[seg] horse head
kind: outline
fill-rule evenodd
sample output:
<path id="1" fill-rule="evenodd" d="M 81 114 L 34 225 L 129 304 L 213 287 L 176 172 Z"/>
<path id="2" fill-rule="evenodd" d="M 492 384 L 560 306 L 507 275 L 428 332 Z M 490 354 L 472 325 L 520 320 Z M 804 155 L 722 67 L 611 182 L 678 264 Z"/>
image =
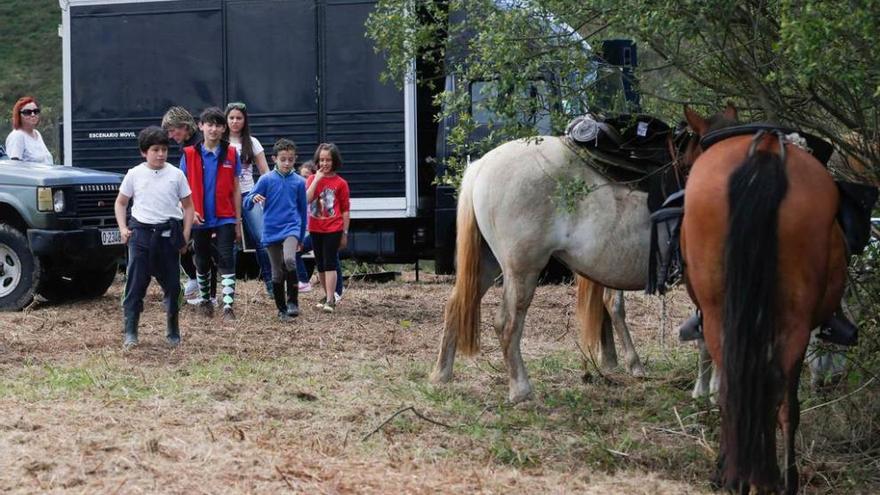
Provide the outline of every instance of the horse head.
<path id="1" fill-rule="evenodd" d="M 680 174 L 684 177 L 688 175 L 690 168 L 703 151 L 700 143 L 703 136 L 713 131 L 738 124 L 738 112 L 732 102 L 728 102 L 727 106 L 721 111 L 707 118 L 703 117 L 686 104 L 684 108 L 685 120 L 670 139 L 670 150 L 675 166 Z"/>

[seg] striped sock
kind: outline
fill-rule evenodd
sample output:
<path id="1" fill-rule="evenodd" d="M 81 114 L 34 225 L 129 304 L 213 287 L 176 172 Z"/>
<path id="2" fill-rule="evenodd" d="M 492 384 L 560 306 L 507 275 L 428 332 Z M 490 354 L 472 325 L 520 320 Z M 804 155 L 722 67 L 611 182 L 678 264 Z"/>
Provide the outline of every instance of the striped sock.
<path id="1" fill-rule="evenodd" d="M 235 286 L 236 283 L 234 274 L 221 274 L 222 296 L 222 300 L 224 304 L 224 309 L 231 309 L 234 302 Z"/>
<path id="2" fill-rule="evenodd" d="M 206 301 L 210 299 L 210 292 L 209 275 L 205 274 L 197 273 L 197 282 L 199 287 L 199 291 L 200 297 L 202 301 Z"/>

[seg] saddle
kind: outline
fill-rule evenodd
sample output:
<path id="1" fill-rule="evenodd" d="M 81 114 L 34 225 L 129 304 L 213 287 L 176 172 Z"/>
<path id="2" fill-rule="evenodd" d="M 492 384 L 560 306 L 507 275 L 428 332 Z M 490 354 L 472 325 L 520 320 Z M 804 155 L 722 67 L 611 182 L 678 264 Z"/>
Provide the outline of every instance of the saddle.
<path id="1" fill-rule="evenodd" d="M 816 135 L 770 123 L 758 122 L 727 127 L 710 132 L 703 136 L 700 143 L 704 151 L 716 143 L 731 137 L 746 135 L 755 135 L 762 131 L 768 133 L 780 133 L 795 142 L 794 134 L 804 139 L 804 143 L 797 143 L 809 152 L 821 163 L 826 166 L 834 151 L 833 145 Z"/>
<path id="2" fill-rule="evenodd" d="M 573 148 L 586 160 L 595 165 L 600 172 L 612 181 L 637 183 L 642 178 L 656 171 L 671 162 L 672 158 L 667 147 L 667 140 L 673 129 L 660 119 L 645 114 L 620 114 L 605 116 L 588 114 L 576 118 L 569 122 L 565 134 Z"/>

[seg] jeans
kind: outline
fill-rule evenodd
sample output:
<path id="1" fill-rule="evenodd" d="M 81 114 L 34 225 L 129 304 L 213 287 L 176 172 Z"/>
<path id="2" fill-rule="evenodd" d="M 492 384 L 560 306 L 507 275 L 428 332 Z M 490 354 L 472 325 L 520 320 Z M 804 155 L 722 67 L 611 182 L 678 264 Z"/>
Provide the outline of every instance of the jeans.
<path id="1" fill-rule="evenodd" d="M 260 271 L 260 277 L 267 285 L 271 284 L 271 264 L 266 249 L 261 242 L 264 226 L 263 211 L 262 206 L 258 204 L 248 211 L 242 205 L 242 217 L 244 230 L 244 234 L 248 237 L 247 241 L 249 246 L 255 246 L 256 258 Z"/>

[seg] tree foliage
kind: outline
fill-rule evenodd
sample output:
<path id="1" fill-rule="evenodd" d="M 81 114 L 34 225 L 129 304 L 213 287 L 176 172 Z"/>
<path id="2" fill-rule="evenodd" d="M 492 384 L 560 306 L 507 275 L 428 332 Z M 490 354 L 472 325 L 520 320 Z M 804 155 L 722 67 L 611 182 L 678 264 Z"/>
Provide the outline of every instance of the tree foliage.
<path id="1" fill-rule="evenodd" d="M 620 109 L 619 99 L 607 98 L 606 79 L 596 75 L 597 59 L 587 46 L 600 46 L 600 39 L 619 37 L 635 39 L 642 53 L 638 76 L 645 110 L 675 122 L 680 119 L 682 102 L 691 104 L 712 114 L 728 100 L 733 101 L 748 119 L 774 121 L 818 134 L 867 165 L 861 178 L 877 183 L 880 175 L 880 66 L 876 62 L 880 56 L 880 0 L 781 0 L 777 1 L 689 0 L 449 0 L 441 1 L 381 0 L 369 21 L 369 35 L 388 56 L 387 77 L 402 82 L 412 60 L 444 66 L 440 73 L 456 73 L 462 81 L 496 80 L 498 90 L 480 103 L 493 118 L 487 138 L 473 143 L 474 118 L 468 111 L 471 102 L 462 91 L 440 93 L 445 114 L 459 116 L 456 127 L 450 130 L 450 142 L 459 152 L 479 153 L 501 140 L 535 133 L 527 117 L 538 115 L 532 83 L 542 75 L 558 74 L 554 89 L 536 100 L 552 121 L 552 131 L 559 132 L 568 117 L 587 106 L 611 111 Z M 465 23 L 449 22 L 464 12 Z"/>

